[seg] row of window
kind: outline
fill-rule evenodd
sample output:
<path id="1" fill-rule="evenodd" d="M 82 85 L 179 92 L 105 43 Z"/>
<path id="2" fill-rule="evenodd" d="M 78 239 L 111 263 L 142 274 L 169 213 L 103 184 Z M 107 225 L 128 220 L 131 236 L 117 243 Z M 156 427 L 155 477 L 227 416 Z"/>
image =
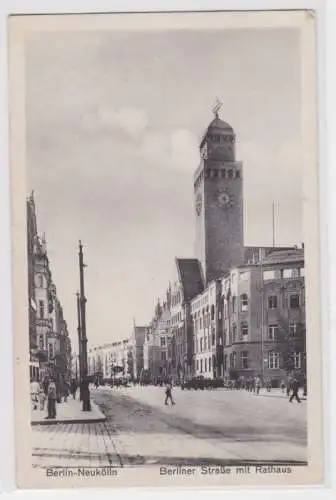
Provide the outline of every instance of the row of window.
<path id="1" fill-rule="evenodd" d="M 181 302 L 181 293 L 180 291 L 178 292 L 172 296 L 172 305 L 173 307 L 177 305 Z"/>
<path id="2" fill-rule="evenodd" d="M 200 353 L 205 352 L 211 349 L 211 347 L 215 345 L 215 335 L 213 334 L 195 340 L 194 347 L 194 352 L 196 353 Z"/>
<path id="3" fill-rule="evenodd" d="M 229 356 L 227 355 L 224 356 L 224 372 L 231 368 L 234 369 L 240 368 L 241 369 L 249 369 L 249 355 L 248 351 L 242 351 L 240 354 L 240 363 L 238 367 L 237 360 L 237 352 L 232 352 Z M 281 366 L 281 353 L 273 351 L 269 351 L 267 357 L 267 365 L 268 369 L 279 369 Z M 300 369 L 302 364 L 303 356 L 301 352 L 296 352 L 291 355 L 293 362 L 294 369 Z"/>
<path id="4" fill-rule="evenodd" d="M 305 269 L 301 267 L 299 268 L 278 269 L 274 270 L 267 270 L 263 271 L 263 278 L 266 282 L 268 280 L 281 279 L 287 279 L 303 277 L 305 276 Z"/>
<path id="5" fill-rule="evenodd" d="M 209 299 L 208 295 L 204 295 L 201 299 L 198 299 L 198 301 L 194 303 L 192 303 L 191 307 L 191 311 L 193 312 L 198 309 L 200 309 L 200 307 L 205 305 L 207 304 Z"/>
<path id="6" fill-rule="evenodd" d="M 212 368 L 212 360 L 210 356 L 209 358 L 197 359 L 196 362 L 196 370 L 199 371 L 201 372 L 199 373 L 211 372 Z"/>
<path id="7" fill-rule="evenodd" d="M 182 321 L 182 313 L 181 311 L 176 314 L 172 316 L 172 325 L 176 324 Z"/>
<path id="8" fill-rule="evenodd" d="M 300 295 L 293 293 L 289 295 L 289 309 L 296 309 L 300 308 Z M 268 309 L 278 309 L 278 295 L 271 295 L 267 297 L 267 303 Z M 249 304 L 247 294 L 242 294 L 240 297 L 240 301 L 239 303 L 241 312 L 247 312 Z M 229 303 L 224 297 L 223 302 L 223 317 L 225 318 L 229 317 Z M 237 312 L 237 297 L 232 295 L 231 300 L 231 312 L 233 313 Z"/>
<path id="9" fill-rule="evenodd" d="M 48 358 L 51 359 L 54 357 L 54 345 L 51 343 L 49 343 L 48 346 Z M 40 350 L 44 350 L 45 346 L 45 340 L 44 335 L 41 334 L 39 337 L 39 348 Z"/>

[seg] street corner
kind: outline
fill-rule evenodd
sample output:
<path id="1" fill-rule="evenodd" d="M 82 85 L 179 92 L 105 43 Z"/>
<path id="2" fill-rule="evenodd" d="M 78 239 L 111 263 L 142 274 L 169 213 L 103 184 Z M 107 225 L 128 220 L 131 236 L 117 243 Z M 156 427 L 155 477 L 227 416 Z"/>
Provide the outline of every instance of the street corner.
<path id="1" fill-rule="evenodd" d="M 46 411 L 36 410 L 32 410 L 31 426 L 39 425 L 49 425 L 82 423 L 94 423 L 105 422 L 106 417 L 97 404 L 91 400 L 91 411 L 83 411 L 81 402 L 77 400 L 67 400 L 69 401 L 57 404 L 57 413 L 56 418 L 47 418 Z"/>

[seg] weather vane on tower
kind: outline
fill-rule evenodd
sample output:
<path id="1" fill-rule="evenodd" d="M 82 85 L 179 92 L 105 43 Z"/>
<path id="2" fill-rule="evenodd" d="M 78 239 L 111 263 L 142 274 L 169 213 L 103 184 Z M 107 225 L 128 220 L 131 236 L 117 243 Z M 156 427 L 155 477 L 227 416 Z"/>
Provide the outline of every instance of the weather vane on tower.
<path id="1" fill-rule="evenodd" d="M 218 113 L 222 106 L 222 102 L 217 98 L 216 98 L 215 102 L 212 108 L 212 110 L 216 118 L 218 118 L 219 114 Z"/>

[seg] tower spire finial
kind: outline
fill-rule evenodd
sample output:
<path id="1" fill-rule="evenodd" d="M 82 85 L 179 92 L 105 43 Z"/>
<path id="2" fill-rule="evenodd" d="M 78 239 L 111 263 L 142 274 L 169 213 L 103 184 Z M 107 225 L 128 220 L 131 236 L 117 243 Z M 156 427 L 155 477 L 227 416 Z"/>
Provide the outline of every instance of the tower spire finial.
<path id="1" fill-rule="evenodd" d="M 216 118 L 220 117 L 219 116 L 219 110 L 220 110 L 222 106 L 222 103 L 217 97 L 213 106 L 212 105 L 212 110 Z"/>

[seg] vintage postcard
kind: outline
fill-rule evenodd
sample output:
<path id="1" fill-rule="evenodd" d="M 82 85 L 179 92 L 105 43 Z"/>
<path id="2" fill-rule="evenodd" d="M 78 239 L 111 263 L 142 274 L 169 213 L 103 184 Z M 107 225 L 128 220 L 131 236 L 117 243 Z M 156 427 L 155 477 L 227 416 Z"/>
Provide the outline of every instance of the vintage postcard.
<path id="1" fill-rule="evenodd" d="M 197 487 L 308 485 L 323 482 L 323 461 L 318 178 L 316 90 L 315 16 L 309 11 L 165 13 L 37 16 L 14 16 L 9 19 L 11 174 L 15 372 L 16 474 L 19 488 L 154 486 Z"/>

